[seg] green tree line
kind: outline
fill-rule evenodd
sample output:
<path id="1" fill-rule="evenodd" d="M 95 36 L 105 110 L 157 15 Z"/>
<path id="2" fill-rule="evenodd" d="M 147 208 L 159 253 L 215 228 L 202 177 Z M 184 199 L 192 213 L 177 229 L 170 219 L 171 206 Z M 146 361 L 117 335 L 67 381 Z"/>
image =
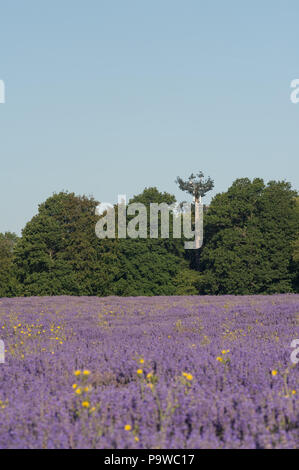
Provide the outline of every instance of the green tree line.
<path id="1" fill-rule="evenodd" d="M 271 181 L 266 184 L 262 179 L 241 178 L 235 181 L 227 191 L 216 195 L 204 210 L 204 241 L 198 257 L 194 250 L 184 250 L 184 239 L 170 238 L 124 239 L 120 238 L 99 240 L 94 231 L 100 216 L 95 213 L 98 203 L 93 197 L 81 196 L 66 192 L 55 193 L 39 206 L 38 212 L 26 225 L 20 238 L 11 233 L 0 234 L 0 297 L 48 295 L 92 295 L 103 296 L 112 295 L 125 296 L 180 295 L 263 294 L 299 292 L 299 195 L 286 181 Z M 142 202 L 149 212 L 151 202 L 172 204 L 176 202 L 175 196 L 152 187 L 133 197 L 128 203 Z M 171 213 L 170 228 L 175 215 Z"/>

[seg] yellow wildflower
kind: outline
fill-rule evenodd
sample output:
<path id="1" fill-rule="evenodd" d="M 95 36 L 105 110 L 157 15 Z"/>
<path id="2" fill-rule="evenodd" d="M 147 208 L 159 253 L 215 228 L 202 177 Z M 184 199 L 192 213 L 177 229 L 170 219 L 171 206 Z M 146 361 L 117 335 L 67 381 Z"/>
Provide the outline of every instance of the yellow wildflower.
<path id="1" fill-rule="evenodd" d="M 76 370 L 74 373 L 75 376 L 79 376 L 81 373 L 81 371 L 80 370 Z"/>
<path id="2" fill-rule="evenodd" d="M 77 388 L 75 392 L 76 394 L 80 395 L 82 393 L 80 388 Z"/>
<path id="3" fill-rule="evenodd" d="M 223 358 L 219 356 L 215 359 L 218 360 L 216 361 L 223 362 Z"/>
<path id="4" fill-rule="evenodd" d="M 77 384 L 73 384 L 72 387 L 74 389 L 78 388 L 77 387 Z"/>
<path id="5" fill-rule="evenodd" d="M 143 374 L 143 370 L 142 369 L 138 369 L 137 372 L 138 375 L 142 375 Z"/>
<path id="6" fill-rule="evenodd" d="M 276 376 L 278 372 L 276 371 L 278 370 L 272 370 L 271 374 L 273 375 L 271 376 Z"/>
<path id="7" fill-rule="evenodd" d="M 90 371 L 88 370 L 84 370 L 83 373 L 83 375 L 87 376 L 90 375 Z"/>
<path id="8" fill-rule="evenodd" d="M 130 431 L 132 428 L 130 427 L 132 426 L 128 424 L 127 425 L 126 424 L 124 428 L 126 431 Z"/>
<path id="9" fill-rule="evenodd" d="M 82 407 L 87 408 L 91 407 L 90 406 L 90 403 L 87 401 L 83 401 L 82 403 Z"/>
<path id="10" fill-rule="evenodd" d="M 184 372 L 182 374 L 186 379 L 191 381 L 192 379 L 193 381 L 193 377 L 192 374 Z"/>

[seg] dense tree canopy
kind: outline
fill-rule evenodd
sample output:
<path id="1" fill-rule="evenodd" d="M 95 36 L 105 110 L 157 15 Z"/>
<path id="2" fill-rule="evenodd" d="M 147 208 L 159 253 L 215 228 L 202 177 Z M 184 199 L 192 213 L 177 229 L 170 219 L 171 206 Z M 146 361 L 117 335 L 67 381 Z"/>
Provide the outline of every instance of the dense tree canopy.
<path id="1" fill-rule="evenodd" d="M 184 250 L 184 239 L 173 239 L 173 220 L 179 213 L 171 211 L 169 217 L 169 238 L 161 238 L 161 213 L 158 214 L 158 238 L 150 238 L 150 203 L 173 205 L 176 201 L 175 196 L 151 186 L 132 198 L 129 202 L 145 204 L 147 216 L 147 238 L 120 238 L 116 230 L 116 239 L 98 239 L 95 232 L 96 223 L 106 214 L 96 215 L 97 201 L 90 197 L 64 192 L 54 194 L 39 206 L 38 213 L 27 223 L 20 238 L 10 233 L 0 234 L 0 296 L 28 295 L 118 295 L 122 296 L 151 295 L 241 294 L 251 294 L 299 291 L 299 198 L 288 182 L 269 181 L 266 185 L 263 180 L 243 178 L 235 181 L 227 191 L 216 195 L 209 206 L 205 208 L 204 229 L 204 242 L 201 252 L 199 270 L 194 270 L 194 250 Z M 126 215 L 126 223 L 133 222 L 135 215 Z M 116 218 L 118 209 L 115 205 Z"/>
<path id="2" fill-rule="evenodd" d="M 296 238 L 293 244 L 293 262 L 292 266 L 294 274 L 294 288 L 296 292 L 299 292 L 299 230 L 298 230 Z M 296 200 L 296 216 L 299 220 L 299 197 L 297 197 Z"/>
<path id="3" fill-rule="evenodd" d="M 23 288 L 24 295 L 60 295 L 64 294 L 85 295 L 90 295 L 94 293 L 94 288 L 98 281 L 97 246 L 97 241 L 93 231 L 97 220 L 95 209 L 98 203 L 92 198 L 77 196 L 73 193 L 62 192 L 52 196 L 39 206 L 39 211 L 25 227 L 20 240 L 15 249 L 15 261 L 17 277 Z"/>
<path id="4" fill-rule="evenodd" d="M 159 235 L 158 239 L 147 238 L 145 239 L 127 239 L 102 240 L 99 245 L 99 250 L 107 256 L 101 258 L 105 263 L 109 281 L 104 290 L 105 294 L 132 296 L 137 295 L 171 295 L 176 293 L 176 284 L 181 271 L 186 270 L 192 274 L 185 259 L 185 255 L 182 239 L 172 239 L 172 232 L 173 214 L 170 214 L 169 220 L 170 232 L 170 238 L 164 239 Z M 155 188 L 146 188 L 141 194 L 133 197 L 128 203 L 141 203 L 145 205 L 147 210 L 147 227 L 149 236 L 149 212 L 150 204 L 155 203 L 159 204 L 164 203 L 171 205 L 175 203 L 175 197 L 168 193 L 161 193 Z M 134 217 L 132 216 L 127 216 L 127 222 Z M 114 253 L 113 259 L 109 256 Z M 160 217 L 157 222 L 160 223 Z"/>
<path id="5" fill-rule="evenodd" d="M 72 193 L 61 192 L 52 196 L 39 206 L 39 211 L 26 226 L 15 250 L 15 270 L 24 295 L 61 295 L 65 294 L 78 295 L 165 295 L 175 294 L 176 277 L 181 269 L 188 270 L 188 262 L 184 259 L 183 240 L 161 239 L 108 239 L 100 240 L 96 237 L 95 228 L 98 217 L 95 212 L 98 202 L 91 198 L 77 196 Z M 167 193 L 161 193 L 155 188 L 146 188 L 142 194 L 134 197 L 130 202 L 142 202 L 148 209 L 151 202 L 171 204 L 175 202 L 175 197 Z"/>
<path id="6" fill-rule="evenodd" d="M 7 232 L 4 234 L 0 233 L 0 297 L 13 296 L 11 295 L 17 294 L 17 285 L 14 273 L 13 265 L 14 247 L 18 239 L 17 235 L 13 233 Z"/>
<path id="7" fill-rule="evenodd" d="M 212 202 L 205 220 L 205 240 L 201 260 L 201 271 L 203 275 L 200 291 L 205 293 L 218 294 L 243 294 L 288 292 L 292 290 L 293 275 L 290 269 L 292 257 L 292 245 L 298 229 L 298 218 L 295 208 L 295 193 L 291 188 L 289 183 L 272 181 L 265 185 L 262 179 L 249 180 L 245 178 L 236 180 L 227 192 L 217 195 Z"/>

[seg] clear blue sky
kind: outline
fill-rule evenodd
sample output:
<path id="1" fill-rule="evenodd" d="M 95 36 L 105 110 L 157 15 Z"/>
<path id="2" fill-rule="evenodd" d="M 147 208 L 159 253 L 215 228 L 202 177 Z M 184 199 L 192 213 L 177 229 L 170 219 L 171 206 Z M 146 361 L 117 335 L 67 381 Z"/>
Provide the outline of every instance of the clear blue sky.
<path id="1" fill-rule="evenodd" d="M 227 189 L 236 177 L 262 177 L 266 180 L 287 179 L 299 190 L 299 104 L 295 105 L 290 102 L 290 81 L 299 77 L 298 1 L 186 0 L 52 0 L 48 2 L 37 0 L 11 0 L 0 5 L 0 78 L 6 83 L 6 104 L 0 104 L 0 144 L 1 168 L 0 231 L 12 230 L 18 233 L 37 211 L 37 206 L 55 191 L 65 190 L 94 195 L 98 200 L 116 202 L 117 193 L 130 195 L 140 193 L 145 186 L 154 186 L 173 193 L 181 200 L 186 196 L 176 189 L 174 182 L 177 175 L 186 176 L 199 168 L 215 179 L 215 193 Z"/>

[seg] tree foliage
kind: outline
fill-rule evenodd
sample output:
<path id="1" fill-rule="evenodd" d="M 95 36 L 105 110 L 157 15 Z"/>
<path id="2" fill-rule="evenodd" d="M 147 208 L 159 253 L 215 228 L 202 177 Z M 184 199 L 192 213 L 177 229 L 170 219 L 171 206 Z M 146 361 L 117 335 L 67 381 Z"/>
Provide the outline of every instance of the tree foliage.
<path id="1" fill-rule="evenodd" d="M 294 275 L 291 273 L 292 245 L 298 229 L 298 219 L 295 208 L 295 194 L 289 183 L 270 181 L 266 186 L 261 179 L 251 180 L 245 178 L 236 180 L 227 192 L 219 194 L 213 199 L 205 220 L 205 238 L 201 261 L 201 270 L 203 276 L 199 292 L 213 294 L 250 294 L 284 292 L 291 292 Z"/>
<path id="2" fill-rule="evenodd" d="M 214 185 L 214 181 L 209 177 L 204 181 L 204 175 L 201 171 L 196 174 L 191 174 L 187 180 L 184 180 L 178 176 L 175 182 L 176 182 L 181 190 L 186 192 L 193 196 L 197 199 L 200 197 L 205 197 L 206 193 L 213 189 Z"/>
<path id="3" fill-rule="evenodd" d="M 61 192 L 52 196 L 39 206 L 38 214 L 27 224 L 23 231 L 21 239 L 15 250 L 15 261 L 17 277 L 23 288 L 24 295 L 61 295 L 65 294 L 82 295 L 92 295 L 95 291 L 95 287 L 100 280 L 98 276 L 97 249 L 97 242 L 94 232 L 94 228 L 98 217 L 95 214 L 95 209 L 98 203 L 94 199 L 83 196 L 77 196 L 73 193 Z"/>
<path id="4" fill-rule="evenodd" d="M 193 271 L 188 268 L 188 263 L 185 259 L 185 255 L 182 239 L 172 239 L 172 234 L 173 214 L 170 214 L 169 222 L 170 230 L 170 238 L 162 239 L 160 235 L 157 239 L 148 238 L 144 239 L 139 238 L 135 239 L 125 238 L 127 239 L 101 240 L 99 247 L 101 251 L 107 254 L 105 259 L 107 272 L 108 272 L 109 283 L 104 290 L 106 294 L 131 296 L 138 295 L 172 295 L 176 293 L 176 278 L 179 274 L 181 270 Z M 140 203 L 144 204 L 147 210 L 147 215 L 148 233 L 149 235 L 149 209 L 151 203 L 165 203 L 170 205 L 176 202 L 174 196 L 166 192 L 162 193 L 158 191 L 156 187 L 147 188 L 140 194 L 132 198 L 129 203 Z M 113 259 L 109 257 L 110 252 L 114 254 Z M 128 223 L 132 216 L 127 216 Z M 159 217 L 159 225 L 161 220 Z"/>
<path id="5" fill-rule="evenodd" d="M 121 296 L 156 295 L 237 294 L 251 294 L 299 291 L 299 197 L 288 182 L 280 181 L 271 181 L 266 185 L 262 179 L 241 178 L 235 181 L 227 191 L 216 195 L 209 206 L 205 208 L 204 227 L 204 242 L 198 270 L 190 269 L 196 267 L 193 250 L 184 250 L 184 239 L 174 239 L 172 227 L 175 214 L 170 212 L 169 220 L 170 238 L 162 238 L 159 229 L 157 238 L 121 239 L 116 232 L 116 239 L 98 239 L 95 233 L 95 227 L 99 217 L 95 211 L 98 203 L 93 197 L 81 196 L 66 192 L 55 193 L 39 206 L 37 214 L 27 223 L 20 238 L 10 233 L 0 234 L 0 296 L 32 295 L 117 295 Z M 129 201 L 143 203 L 147 211 L 147 233 L 150 234 L 150 203 L 173 205 L 176 201 L 175 197 L 154 187 L 149 187 Z M 211 184 L 211 180 L 208 185 L 200 188 L 198 194 L 203 195 Z M 127 215 L 127 223 L 135 217 Z M 160 228 L 161 218 L 159 213 L 158 224 Z M 204 176 L 200 173 L 196 177 Z"/>
<path id="6" fill-rule="evenodd" d="M 16 234 L 9 232 L 3 233 L 5 234 L 0 233 L 0 297 L 11 297 L 17 293 L 17 284 L 16 279 L 14 273 L 14 267 L 13 263 L 14 259 L 14 247 L 17 242 L 18 238 Z"/>
<path id="7" fill-rule="evenodd" d="M 293 260 L 292 267 L 294 274 L 294 290 L 299 293 L 299 230 L 298 230 L 296 238 L 293 244 Z M 299 220 L 299 197 L 297 197 L 296 200 L 296 209 L 295 207 L 296 215 L 297 219 Z"/>

